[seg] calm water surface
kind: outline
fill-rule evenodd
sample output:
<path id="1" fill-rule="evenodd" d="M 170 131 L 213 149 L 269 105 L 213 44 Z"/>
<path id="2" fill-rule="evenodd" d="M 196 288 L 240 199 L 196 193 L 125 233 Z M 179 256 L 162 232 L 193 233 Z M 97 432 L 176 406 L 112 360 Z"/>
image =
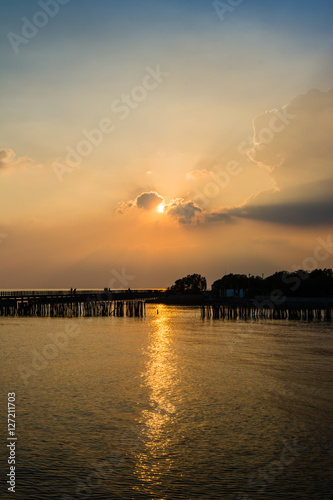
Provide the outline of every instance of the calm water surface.
<path id="1" fill-rule="evenodd" d="M 0 410 L 2 441 L 1 498 L 32 499 L 152 499 L 156 500 L 237 499 L 333 499 L 332 409 L 333 355 L 333 332 L 331 323 L 274 321 L 253 322 L 201 320 L 199 309 L 161 306 L 149 306 L 146 318 L 98 318 L 88 319 L 0 318 L 2 402 Z M 6 404 L 7 392 L 14 391 L 17 398 L 17 471 L 16 494 L 6 493 Z"/>

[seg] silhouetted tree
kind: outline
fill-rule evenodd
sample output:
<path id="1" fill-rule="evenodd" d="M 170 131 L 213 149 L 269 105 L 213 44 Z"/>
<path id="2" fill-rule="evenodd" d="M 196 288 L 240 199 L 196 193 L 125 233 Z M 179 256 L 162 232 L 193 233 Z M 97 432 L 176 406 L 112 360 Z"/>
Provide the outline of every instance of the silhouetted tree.
<path id="1" fill-rule="evenodd" d="M 198 274 L 194 274 L 192 275 L 187 275 L 186 277 L 176 280 L 174 285 L 170 287 L 170 292 L 182 294 L 193 293 L 201 293 L 207 289 L 207 283 L 205 278 Z"/>
<path id="2" fill-rule="evenodd" d="M 261 294 L 263 287 L 263 281 L 261 277 L 257 276 L 248 276 L 244 274 L 229 274 L 216 281 L 212 284 L 212 290 L 213 296 L 219 297 L 221 290 L 233 289 L 234 290 L 244 290 L 246 293 L 246 295 L 252 294 L 255 289 L 257 294 L 259 291 Z"/>
<path id="3" fill-rule="evenodd" d="M 288 297 L 324 297 L 333 296 L 333 273 L 332 269 L 316 269 L 312 271 L 305 271 L 301 269 L 293 272 L 283 271 L 277 272 L 269 276 L 264 279 L 259 276 L 249 276 L 238 274 L 232 274 L 226 275 L 212 284 L 212 292 L 213 296 L 220 297 L 220 290 L 231 289 L 238 290 L 242 289 L 246 290 L 246 296 L 252 298 L 257 295 L 269 295 L 273 292 L 278 290 Z"/>

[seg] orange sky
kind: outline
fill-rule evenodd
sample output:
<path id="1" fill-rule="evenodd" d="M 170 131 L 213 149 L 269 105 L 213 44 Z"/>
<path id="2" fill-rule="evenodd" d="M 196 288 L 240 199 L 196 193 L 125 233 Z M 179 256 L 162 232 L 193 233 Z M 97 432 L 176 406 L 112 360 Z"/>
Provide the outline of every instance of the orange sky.
<path id="1" fill-rule="evenodd" d="M 15 54 L 10 42 L 2 53 L 2 95 L 4 103 L 0 126 L 0 288 L 123 288 L 168 287 L 179 277 L 196 272 L 206 276 L 209 283 L 229 272 L 258 274 L 304 267 L 333 267 L 332 253 L 320 261 L 314 255 L 319 239 L 327 241 L 332 233 L 332 164 L 333 100 L 330 44 L 333 38 L 329 32 L 293 30 L 292 16 L 284 27 L 268 9 L 266 21 L 255 15 L 250 6 L 237 8 L 228 22 L 221 23 L 216 13 L 196 7 L 191 12 L 180 9 L 180 2 L 160 3 L 151 19 L 140 17 L 133 27 L 120 6 L 114 12 L 105 4 L 91 15 L 101 23 L 99 30 L 89 23 L 89 7 L 84 7 L 78 16 L 78 5 L 74 2 Z M 9 8 L 1 27 L 4 33 L 15 31 L 25 8 L 22 2 L 22 14 L 16 13 Z M 87 31 L 77 29 L 82 21 Z"/>

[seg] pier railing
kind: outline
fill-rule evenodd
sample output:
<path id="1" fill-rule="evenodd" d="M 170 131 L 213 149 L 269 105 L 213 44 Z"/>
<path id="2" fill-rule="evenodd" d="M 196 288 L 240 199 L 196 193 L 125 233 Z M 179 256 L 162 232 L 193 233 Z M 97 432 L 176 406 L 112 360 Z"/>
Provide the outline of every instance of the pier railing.
<path id="1" fill-rule="evenodd" d="M 124 294 L 147 295 L 151 296 L 158 295 L 165 290 L 163 289 L 141 289 L 137 290 L 123 289 L 113 289 L 91 290 L 71 289 L 73 290 L 42 290 L 38 291 L 34 290 L 11 291 L 11 290 L 0 291 L 0 297 L 6 298 L 24 298 L 44 296 L 54 297 L 61 296 L 67 297 L 78 296 L 99 296 L 107 294 Z"/>
<path id="2" fill-rule="evenodd" d="M 52 317 L 90 317 L 92 316 L 143 317 L 145 313 L 145 303 L 146 299 L 158 298 L 162 294 L 163 290 L 158 289 L 142 290 L 112 290 L 108 289 L 98 290 L 82 290 L 70 289 L 72 290 L 10 291 L 0 291 L 0 316 L 29 316 Z"/>

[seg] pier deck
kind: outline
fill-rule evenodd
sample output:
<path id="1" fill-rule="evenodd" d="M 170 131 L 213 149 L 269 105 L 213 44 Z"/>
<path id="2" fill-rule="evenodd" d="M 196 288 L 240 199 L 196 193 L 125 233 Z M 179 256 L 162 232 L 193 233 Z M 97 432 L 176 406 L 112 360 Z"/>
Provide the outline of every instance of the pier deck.
<path id="1" fill-rule="evenodd" d="M 45 291 L 0 291 L 0 316 L 27 316 L 50 317 L 71 317 L 112 316 L 120 317 L 125 316 L 143 317 L 145 313 L 145 299 L 157 298 L 161 294 L 161 290 L 111 290 L 107 289 L 101 290 L 72 290 L 66 291 Z"/>

